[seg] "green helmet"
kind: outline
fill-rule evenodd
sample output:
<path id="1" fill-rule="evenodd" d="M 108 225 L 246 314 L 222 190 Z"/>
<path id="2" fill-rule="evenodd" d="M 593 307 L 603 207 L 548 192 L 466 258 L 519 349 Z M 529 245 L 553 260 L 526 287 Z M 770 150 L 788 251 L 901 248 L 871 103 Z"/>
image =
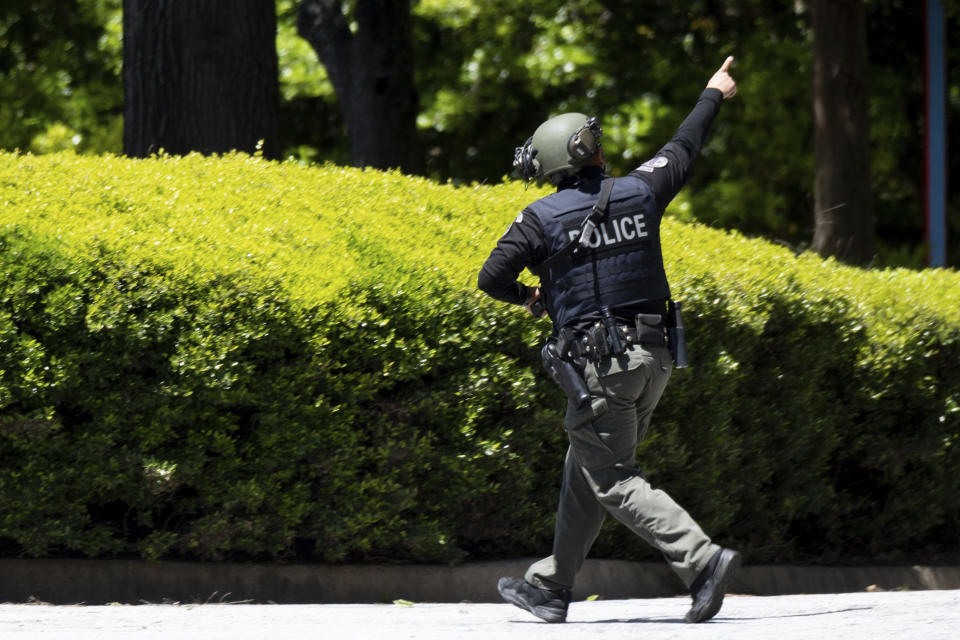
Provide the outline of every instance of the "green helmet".
<path id="1" fill-rule="evenodd" d="M 541 184 L 544 180 L 556 184 L 566 177 L 576 173 L 590 162 L 599 145 L 602 131 L 597 119 L 578 113 L 566 113 L 551 118 L 540 125 L 530 139 L 521 147 L 515 148 L 514 167 L 524 180 L 535 179 Z"/>

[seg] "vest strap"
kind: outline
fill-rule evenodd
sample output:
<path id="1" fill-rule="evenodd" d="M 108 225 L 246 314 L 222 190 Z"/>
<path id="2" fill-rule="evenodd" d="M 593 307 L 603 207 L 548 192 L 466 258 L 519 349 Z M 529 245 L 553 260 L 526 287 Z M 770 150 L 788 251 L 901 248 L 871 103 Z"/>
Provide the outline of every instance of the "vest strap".
<path id="1" fill-rule="evenodd" d="M 599 196 L 590 213 L 585 218 L 582 224 L 578 235 L 572 239 L 557 252 L 550 256 L 536 267 L 535 275 L 546 273 L 550 266 L 556 263 L 563 258 L 575 254 L 588 246 L 589 240 L 596 228 L 606 217 L 609 201 L 615 178 L 609 177 L 602 180 Z"/>

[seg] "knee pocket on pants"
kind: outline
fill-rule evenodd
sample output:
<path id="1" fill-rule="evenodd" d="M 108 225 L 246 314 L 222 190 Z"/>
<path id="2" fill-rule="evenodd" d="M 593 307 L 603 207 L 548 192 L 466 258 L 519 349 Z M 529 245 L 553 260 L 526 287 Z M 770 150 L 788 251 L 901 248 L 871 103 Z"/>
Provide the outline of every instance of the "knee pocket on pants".
<path id="1" fill-rule="evenodd" d="M 592 395 L 589 403 L 578 409 L 573 406 L 572 403 L 568 403 L 567 411 L 564 420 L 564 425 L 567 430 L 572 430 L 593 420 L 607 413 L 609 409 L 605 398 Z"/>
<path id="2" fill-rule="evenodd" d="M 617 456 L 597 430 L 593 420 L 587 420 L 579 424 L 568 428 L 567 432 L 572 452 L 581 466 L 590 471 L 594 471 L 614 466 L 617 460 Z"/>

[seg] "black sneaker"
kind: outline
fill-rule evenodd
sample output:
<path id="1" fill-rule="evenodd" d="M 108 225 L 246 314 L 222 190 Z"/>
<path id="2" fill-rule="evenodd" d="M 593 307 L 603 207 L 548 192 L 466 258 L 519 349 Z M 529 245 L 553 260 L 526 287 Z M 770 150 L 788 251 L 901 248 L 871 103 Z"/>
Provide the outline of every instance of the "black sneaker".
<path id="1" fill-rule="evenodd" d="M 684 618 L 687 623 L 697 623 L 705 621 L 716 615 L 721 608 L 726 590 L 741 565 L 741 556 L 736 550 L 722 549 L 715 553 L 708 564 L 691 586 L 691 591 L 693 598 L 693 605 Z"/>
<path id="2" fill-rule="evenodd" d="M 569 589 L 549 590 L 539 588 L 521 579 L 507 577 L 503 577 L 498 582 L 497 588 L 502 598 L 506 601 L 528 611 L 547 622 L 554 623 L 560 623 L 565 622 L 568 606 L 571 599 L 571 593 Z"/>

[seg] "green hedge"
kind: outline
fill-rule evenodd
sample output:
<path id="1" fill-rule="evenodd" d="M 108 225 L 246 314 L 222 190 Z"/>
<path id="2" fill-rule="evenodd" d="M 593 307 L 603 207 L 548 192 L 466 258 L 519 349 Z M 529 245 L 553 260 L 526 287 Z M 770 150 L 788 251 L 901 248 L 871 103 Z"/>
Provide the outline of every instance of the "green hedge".
<path id="1" fill-rule="evenodd" d="M 0 554 L 284 559 L 454 561 L 548 552 L 565 438 L 560 427 L 563 397 L 539 371 L 538 348 L 550 325 L 475 292 L 476 272 L 521 205 L 543 193 L 514 183 L 456 188 L 393 173 L 272 163 L 246 156 L 128 159 L 0 154 Z M 954 272 L 861 271 L 790 253 L 779 246 L 666 220 L 663 240 L 675 295 L 685 301 L 692 368 L 676 372 L 638 455 L 648 479 L 672 492 L 719 541 L 742 547 L 752 561 L 903 559 L 958 552 L 960 469 L 960 282 Z M 650 549 L 613 524 L 601 533 L 595 556 L 650 558 Z"/>

